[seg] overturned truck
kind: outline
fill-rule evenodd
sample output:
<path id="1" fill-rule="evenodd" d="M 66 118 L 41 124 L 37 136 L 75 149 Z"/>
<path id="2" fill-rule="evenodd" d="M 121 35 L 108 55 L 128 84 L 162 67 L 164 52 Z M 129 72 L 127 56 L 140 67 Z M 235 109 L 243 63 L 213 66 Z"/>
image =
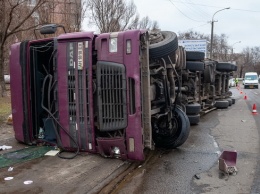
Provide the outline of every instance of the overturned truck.
<path id="1" fill-rule="evenodd" d="M 196 52 L 186 52 L 183 47 L 179 47 L 176 34 L 168 31 L 152 33 L 142 30 L 128 30 L 130 31 L 97 34 L 89 32 L 65 33 L 56 37 L 25 41 L 11 45 L 10 65 L 13 124 L 16 139 L 20 142 L 30 145 L 41 143 L 56 145 L 61 149 L 60 157 L 66 158 L 61 151 L 68 151 L 75 152 L 71 159 L 79 152 L 98 153 L 105 157 L 111 157 L 132 160 L 145 160 L 144 149 L 158 147 L 172 149 L 180 146 L 187 140 L 190 129 L 190 124 L 198 124 L 200 113 L 216 107 L 223 108 L 228 108 L 231 94 L 228 89 L 229 76 L 236 70 L 236 66 L 229 63 L 221 63 L 208 59 L 204 59 L 204 53 Z M 56 30 L 56 25 L 49 25 L 42 28 L 43 33 Z"/>

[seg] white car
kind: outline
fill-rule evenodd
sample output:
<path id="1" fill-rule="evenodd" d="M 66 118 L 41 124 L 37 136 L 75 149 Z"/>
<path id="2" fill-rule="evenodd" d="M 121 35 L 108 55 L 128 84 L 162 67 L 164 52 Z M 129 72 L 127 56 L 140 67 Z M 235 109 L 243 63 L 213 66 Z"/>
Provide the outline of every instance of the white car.
<path id="1" fill-rule="evenodd" d="M 231 78 L 230 80 L 229 78 L 229 87 L 235 87 L 235 78 Z"/>

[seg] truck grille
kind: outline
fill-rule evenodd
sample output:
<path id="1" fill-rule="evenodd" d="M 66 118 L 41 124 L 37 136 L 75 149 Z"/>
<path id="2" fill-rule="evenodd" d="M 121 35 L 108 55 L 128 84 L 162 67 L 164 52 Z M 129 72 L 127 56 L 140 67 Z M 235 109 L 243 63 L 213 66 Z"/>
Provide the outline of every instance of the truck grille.
<path id="1" fill-rule="evenodd" d="M 68 103 L 69 109 L 68 107 L 69 115 L 69 133 L 80 146 L 80 149 L 86 150 L 88 146 L 88 143 L 92 143 L 92 130 L 90 118 L 91 111 L 90 98 L 92 94 L 89 88 L 89 82 L 88 84 L 90 78 L 89 71 L 88 58 L 88 48 L 85 48 L 84 44 L 88 45 L 88 42 L 85 43 L 81 42 L 76 43 L 69 43 L 68 48 L 74 53 L 71 60 L 68 60 L 67 68 L 68 70 L 67 74 L 68 78 L 67 83 L 68 81 Z M 82 60 L 81 61 L 79 56 L 84 56 L 86 57 L 85 62 Z M 70 138 L 70 144 L 72 147 L 76 146 Z M 74 56 L 77 56 L 77 60 L 72 65 L 70 61 L 75 61 Z M 68 53 L 68 58 L 71 57 Z M 84 62 L 84 65 L 81 63 Z"/>
<path id="2" fill-rule="evenodd" d="M 102 131 L 111 131 L 121 129 L 126 127 L 127 125 L 126 98 L 126 80 L 125 69 L 124 65 L 110 62 L 99 61 L 97 65 L 97 82 L 98 88 L 97 86 L 98 94 L 98 117 L 99 129 Z"/>

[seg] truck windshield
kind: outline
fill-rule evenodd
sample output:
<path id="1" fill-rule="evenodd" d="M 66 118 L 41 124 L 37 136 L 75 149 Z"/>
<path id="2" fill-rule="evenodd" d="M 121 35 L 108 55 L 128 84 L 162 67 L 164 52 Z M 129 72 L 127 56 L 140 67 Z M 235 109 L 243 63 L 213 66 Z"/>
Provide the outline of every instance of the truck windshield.
<path id="1" fill-rule="evenodd" d="M 257 75 L 247 75 L 246 77 L 245 75 L 245 80 L 257 80 Z"/>

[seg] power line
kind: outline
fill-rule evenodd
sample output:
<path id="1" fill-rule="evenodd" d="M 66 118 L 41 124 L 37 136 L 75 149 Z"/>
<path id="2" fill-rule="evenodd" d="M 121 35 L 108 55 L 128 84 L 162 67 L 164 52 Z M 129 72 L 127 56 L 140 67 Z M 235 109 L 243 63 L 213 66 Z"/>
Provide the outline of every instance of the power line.
<path id="1" fill-rule="evenodd" d="M 220 8 L 224 8 L 219 6 L 214 6 L 202 4 L 192 3 L 186 2 L 188 4 L 200 6 L 209 7 Z M 238 11 L 253 12 L 259 12 L 260 14 L 260 11 L 254 10 L 249 10 L 237 8 L 229 8 L 232 10 Z M 185 2 L 179 1 L 175 1 L 171 0 L 174 2 L 182 3 L 186 3 Z"/>
<path id="2" fill-rule="evenodd" d="M 182 14 L 189 19 L 197 22 L 203 22 L 205 21 L 201 21 L 195 20 L 191 18 L 181 11 L 171 0 L 169 0 L 170 2 L 170 4 L 171 2 L 173 6 Z"/>
<path id="3" fill-rule="evenodd" d="M 186 3 L 182 1 L 180 2 L 183 4 L 191 11 L 190 14 L 195 13 L 193 14 L 200 15 L 200 17 L 206 18 L 204 17 L 206 16 L 202 13 L 203 12 L 199 10 L 199 9 L 194 6 L 190 5 L 189 3 Z M 187 0 L 185 1 L 187 2 Z"/>
<path id="4" fill-rule="evenodd" d="M 206 10 L 200 9 L 198 6 L 197 9 L 200 13 L 201 12 L 203 12 L 205 15 L 210 16 L 210 14 L 205 11 Z M 193 5 L 194 3 L 190 0 L 188 0 L 189 1 L 187 2 L 188 1 L 186 0 L 187 3 L 189 2 L 189 4 L 195 9 L 196 9 Z M 205 16 L 204 15 L 204 17 L 205 17 Z"/>
<path id="5" fill-rule="evenodd" d="M 209 24 L 208 22 L 204 24 L 202 24 L 202 25 L 191 28 L 190 30 L 194 30 L 193 29 L 201 27 Z"/>

